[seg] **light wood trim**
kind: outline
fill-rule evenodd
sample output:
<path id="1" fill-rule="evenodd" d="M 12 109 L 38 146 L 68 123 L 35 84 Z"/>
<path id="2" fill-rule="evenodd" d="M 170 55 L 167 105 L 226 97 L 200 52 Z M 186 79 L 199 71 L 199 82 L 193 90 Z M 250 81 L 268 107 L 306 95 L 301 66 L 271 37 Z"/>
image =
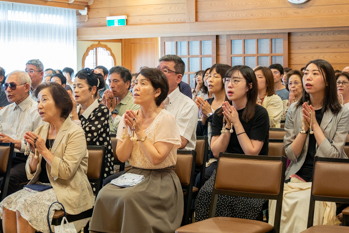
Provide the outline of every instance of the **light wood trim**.
<path id="1" fill-rule="evenodd" d="M 0 0 L 2 1 L 18 3 L 29 4 L 45 6 L 51 7 L 55 7 L 72 9 L 81 10 L 85 10 L 85 6 L 83 5 L 74 4 L 70 4 L 67 2 L 58 2 L 39 0 Z"/>
<path id="2" fill-rule="evenodd" d="M 111 56 L 113 57 L 114 61 L 114 66 L 116 66 L 116 58 L 112 51 L 107 45 L 103 44 L 101 44 L 101 42 L 96 43 L 98 44 L 93 44 L 87 48 L 85 53 L 84 54 L 82 58 L 82 68 L 86 67 L 85 66 L 85 60 L 88 55 L 90 50 L 97 49 L 99 47 L 105 48 L 108 52 L 109 51 Z M 97 60 L 97 51 L 96 53 L 96 62 Z"/>
<path id="3" fill-rule="evenodd" d="M 88 18 L 88 15 L 77 15 L 77 23 L 80 23 L 87 22 Z"/>
<path id="4" fill-rule="evenodd" d="M 196 0 L 186 0 L 186 22 L 187 22 L 191 23 L 196 22 L 197 15 L 196 14 Z"/>
<path id="5" fill-rule="evenodd" d="M 328 28 L 332 28 L 332 30 L 336 30 L 349 27 L 349 23 L 347 15 L 331 15 L 333 16 L 321 17 L 309 17 L 306 25 L 303 18 L 287 18 L 248 20 L 235 20 L 232 24 L 232 21 L 208 22 L 182 23 L 148 25 L 136 25 L 121 27 L 78 28 L 77 35 L 79 40 L 115 39 L 132 38 L 162 37 L 175 36 L 190 36 L 209 35 L 232 34 L 267 33 L 284 32 L 291 32 L 315 30 L 325 30 Z M 280 29 L 280 25 L 275 23 L 275 21 L 283 21 L 283 29 Z"/>

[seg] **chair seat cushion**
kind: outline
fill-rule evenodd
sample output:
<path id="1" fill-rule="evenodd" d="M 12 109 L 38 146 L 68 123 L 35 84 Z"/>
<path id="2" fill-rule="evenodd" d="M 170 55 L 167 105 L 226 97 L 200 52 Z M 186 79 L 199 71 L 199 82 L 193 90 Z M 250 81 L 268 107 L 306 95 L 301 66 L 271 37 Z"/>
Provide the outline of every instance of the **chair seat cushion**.
<path id="1" fill-rule="evenodd" d="M 327 233 L 331 232 L 340 233 L 348 233 L 349 231 L 349 227 L 345 226 L 336 226 L 323 225 L 319 225 L 311 227 L 301 233 Z"/>
<path id="2" fill-rule="evenodd" d="M 202 221 L 187 225 L 183 226 L 176 230 L 176 233 L 190 233 L 194 232 L 221 233 L 239 233 L 243 232 L 258 233 L 264 233 L 272 230 L 273 226 L 264 222 L 252 220 L 243 219 L 226 217 L 213 217 L 215 218 L 210 218 Z"/>

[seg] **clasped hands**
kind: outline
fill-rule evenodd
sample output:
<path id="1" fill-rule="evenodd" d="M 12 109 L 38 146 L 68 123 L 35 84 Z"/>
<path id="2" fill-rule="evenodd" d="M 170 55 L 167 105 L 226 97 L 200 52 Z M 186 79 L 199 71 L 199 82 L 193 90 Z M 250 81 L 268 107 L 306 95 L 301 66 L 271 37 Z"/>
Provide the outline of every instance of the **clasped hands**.
<path id="1" fill-rule="evenodd" d="M 210 113 L 212 112 L 212 110 L 210 104 L 201 97 L 197 97 L 195 101 L 196 104 L 199 109 L 202 113 L 203 114 L 206 116 Z"/>
<path id="2" fill-rule="evenodd" d="M 128 110 L 125 112 L 124 119 L 125 126 L 130 128 L 131 130 L 134 129 L 136 134 L 138 135 L 138 134 L 141 130 L 140 131 L 142 122 L 139 115 L 138 115 L 132 110 Z"/>
<path id="3" fill-rule="evenodd" d="M 26 132 L 24 136 L 25 139 L 27 143 L 30 147 L 31 151 L 35 151 L 36 148 L 40 154 L 45 150 L 47 150 L 44 139 L 39 135 L 35 133 L 31 132 Z"/>
<path id="4" fill-rule="evenodd" d="M 309 105 L 307 102 L 303 103 L 302 108 L 303 123 L 303 129 L 307 132 L 310 126 L 310 124 L 313 129 L 315 125 L 318 124 L 316 119 L 315 112 L 315 111 L 312 105 Z"/>
<path id="5" fill-rule="evenodd" d="M 114 110 L 116 106 L 116 98 L 114 98 L 114 96 L 113 92 L 108 89 L 104 92 L 102 99 L 102 103 L 106 106 L 107 106 L 110 111 Z"/>
<path id="6" fill-rule="evenodd" d="M 223 110 L 223 114 L 226 120 L 227 120 L 227 124 L 230 126 L 231 124 L 235 125 L 239 122 L 240 122 L 239 116 L 237 111 L 235 107 L 231 105 L 230 105 L 228 101 L 224 101 L 222 105 Z"/>

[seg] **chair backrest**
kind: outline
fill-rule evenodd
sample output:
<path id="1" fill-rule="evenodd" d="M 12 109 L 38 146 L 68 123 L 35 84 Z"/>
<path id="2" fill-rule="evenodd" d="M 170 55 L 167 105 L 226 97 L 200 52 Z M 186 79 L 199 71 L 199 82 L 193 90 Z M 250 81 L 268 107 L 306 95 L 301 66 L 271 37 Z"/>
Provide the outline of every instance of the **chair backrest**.
<path id="1" fill-rule="evenodd" d="M 212 197 L 210 212 L 210 217 L 214 217 L 216 210 L 216 206 L 218 194 L 236 196 L 240 196 L 256 198 L 271 199 L 277 200 L 275 216 L 274 228 L 276 232 L 279 232 L 283 192 L 285 175 L 286 159 L 284 156 L 275 157 L 261 156 L 254 156 L 237 154 L 221 153 L 218 162 L 217 172 Z"/>
<path id="2" fill-rule="evenodd" d="M 113 151 L 114 163 L 116 165 L 120 165 L 120 167 L 119 171 L 123 171 L 125 168 L 125 163 L 120 161 L 119 160 L 116 153 L 117 141 L 118 141 L 116 137 L 111 137 L 111 142 Z"/>
<path id="3" fill-rule="evenodd" d="M 7 195 L 8 188 L 9 182 L 10 171 L 11 167 L 12 159 L 14 151 L 14 144 L 12 143 L 0 143 L 0 177 L 4 178 L 0 188 L 1 192 L 0 196 L 1 194 L 0 200 L 3 200 Z"/>
<path id="4" fill-rule="evenodd" d="M 284 156 L 285 154 L 285 152 L 283 142 L 269 142 L 268 147 L 268 156 Z"/>
<path id="5" fill-rule="evenodd" d="M 286 131 L 282 128 L 270 128 L 269 131 L 269 142 L 283 142 L 284 137 L 286 133 Z"/>
<path id="6" fill-rule="evenodd" d="M 200 188 L 202 185 L 204 181 L 206 164 L 208 155 L 208 137 L 206 136 L 198 136 L 196 141 L 196 145 L 195 149 L 196 153 L 196 170 L 200 170 L 201 175 L 200 178 L 200 183 L 198 188 Z"/>
<path id="7" fill-rule="evenodd" d="M 349 159 L 321 158 L 316 156 L 314 163 L 313 178 L 312 187 L 309 210 L 308 221 L 308 227 L 311 227 L 313 224 L 315 201 L 327 201 L 341 203 L 349 203 L 349 186 L 347 185 L 349 174 Z"/>
<path id="8" fill-rule="evenodd" d="M 194 180 L 194 174 L 196 158 L 196 153 L 194 150 L 192 151 L 177 150 L 177 162 L 175 167 L 175 171 L 181 183 L 184 194 L 184 214 L 183 218 L 182 225 L 184 225 L 189 223 L 189 219 L 192 199 L 192 192 Z"/>
<path id="9" fill-rule="evenodd" d="M 105 146 L 101 146 L 89 145 L 87 147 L 89 155 L 88 162 L 88 166 L 87 175 L 90 182 L 91 183 L 95 183 L 95 188 L 97 189 L 93 192 L 95 193 L 96 197 L 99 191 L 102 187 L 103 181 L 103 175 L 105 167 L 105 163 L 104 160 L 106 151 L 106 147 Z"/>

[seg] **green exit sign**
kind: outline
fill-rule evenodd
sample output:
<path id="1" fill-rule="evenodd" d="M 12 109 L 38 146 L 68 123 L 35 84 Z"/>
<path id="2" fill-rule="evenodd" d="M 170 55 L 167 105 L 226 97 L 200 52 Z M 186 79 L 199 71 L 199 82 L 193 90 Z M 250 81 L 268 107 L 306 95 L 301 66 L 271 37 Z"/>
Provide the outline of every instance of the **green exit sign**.
<path id="1" fill-rule="evenodd" d="M 126 26 L 126 22 L 127 16 L 125 15 L 123 16 L 115 16 L 107 17 L 107 24 L 108 28 L 110 26 Z"/>

